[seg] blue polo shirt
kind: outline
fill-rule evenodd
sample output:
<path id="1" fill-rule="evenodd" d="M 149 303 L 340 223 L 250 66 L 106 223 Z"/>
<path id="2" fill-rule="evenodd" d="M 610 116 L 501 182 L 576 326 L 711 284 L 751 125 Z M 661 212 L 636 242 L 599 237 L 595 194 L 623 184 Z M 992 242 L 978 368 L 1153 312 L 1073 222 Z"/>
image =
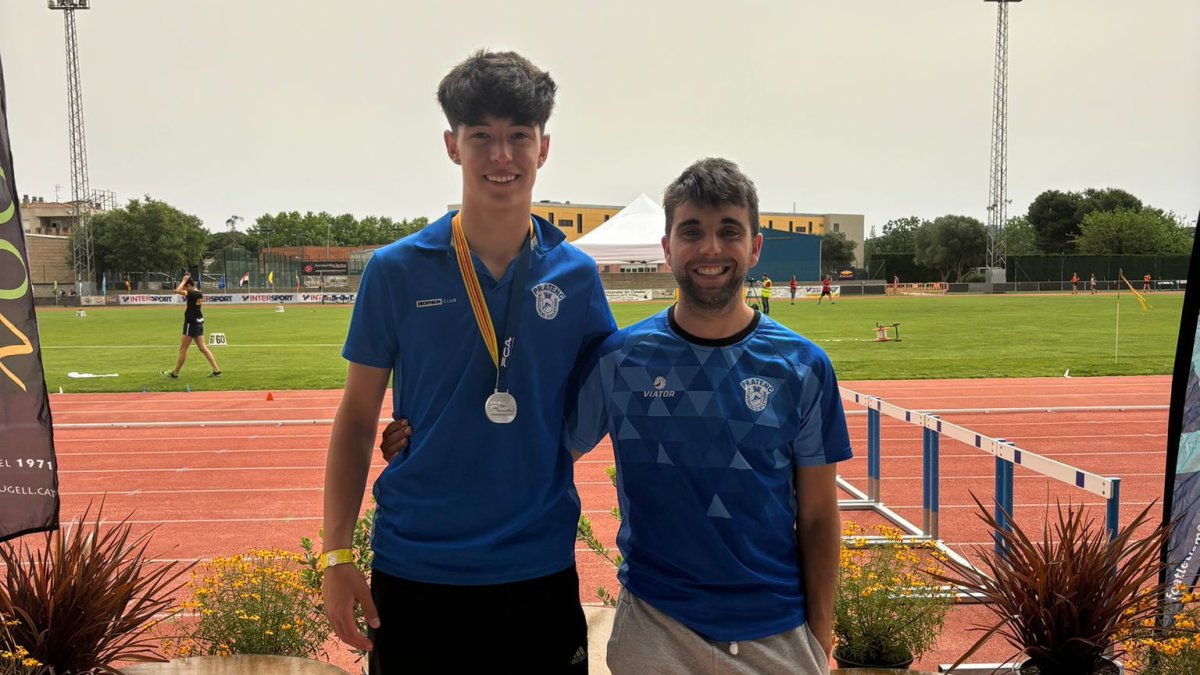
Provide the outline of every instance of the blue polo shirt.
<path id="1" fill-rule="evenodd" d="M 834 371 L 822 349 L 760 313 L 742 333 L 717 341 L 690 336 L 674 324 L 669 309 L 610 336 L 580 364 L 578 401 L 571 408 L 564 433 L 573 449 L 586 452 L 609 433 L 616 457 L 618 499 L 622 518 L 616 542 L 624 559 L 617 576 L 626 590 L 712 641 L 752 640 L 793 629 L 805 622 L 805 597 L 798 555 L 794 470 L 850 459 L 851 449 Z"/>
<path id="2" fill-rule="evenodd" d="M 496 425 L 485 418 L 484 403 L 495 387 L 496 370 L 478 330 L 456 262 L 450 234 L 452 211 L 417 233 L 377 250 L 364 269 L 342 356 L 352 362 L 393 371 L 392 415 L 410 419 L 414 430 L 408 448 L 390 462 L 373 487 L 377 508 L 372 541 L 375 567 L 387 574 L 421 582 L 463 585 L 497 584 L 536 578 L 560 571 L 573 564 L 576 527 L 580 511 L 569 450 L 560 443 L 567 381 L 582 351 L 616 329 L 593 260 L 569 244 L 553 225 L 537 217 L 526 287 L 515 295 L 519 326 L 510 359 L 509 390 L 519 404 L 515 422 Z M 497 335 L 504 331 L 516 259 L 497 281 L 475 255 L 471 256 Z"/>

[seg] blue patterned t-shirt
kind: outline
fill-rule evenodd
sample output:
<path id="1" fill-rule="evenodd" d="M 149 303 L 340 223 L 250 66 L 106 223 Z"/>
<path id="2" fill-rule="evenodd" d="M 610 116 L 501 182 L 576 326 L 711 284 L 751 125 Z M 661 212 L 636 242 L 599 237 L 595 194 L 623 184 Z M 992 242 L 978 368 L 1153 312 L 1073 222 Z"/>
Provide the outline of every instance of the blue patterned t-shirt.
<path id="1" fill-rule="evenodd" d="M 834 371 L 825 353 L 816 345 L 760 313 L 743 332 L 719 342 L 689 336 L 674 323 L 670 309 L 610 335 L 584 359 L 575 375 L 579 387 L 569 386 L 565 443 L 575 450 L 588 451 L 609 433 L 616 457 L 618 501 L 623 518 L 616 541 L 624 560 L 617 576 L 625 589 L 710 640 L 728 641 L 756 639 L 789 630 L 804 623 L 804 593 L 798 559 L 794 470 L 850 459 L 851 449 Z"/>

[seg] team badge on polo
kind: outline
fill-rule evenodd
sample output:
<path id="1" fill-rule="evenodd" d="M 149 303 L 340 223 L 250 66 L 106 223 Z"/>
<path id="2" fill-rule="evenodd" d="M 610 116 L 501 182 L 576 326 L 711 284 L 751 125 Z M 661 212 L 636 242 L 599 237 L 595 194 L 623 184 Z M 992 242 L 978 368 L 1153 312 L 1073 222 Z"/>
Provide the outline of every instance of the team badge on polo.
<path id="1" fill-rule="evenodd" d="M 552 320 L 557 316 L 560 302 L 565 298 L 565 294 L 555 285 L 551 283 L 542 283 L 532 288 L 531 290 L 535 298 L 535 304 L 538 315 L 545 320 Z"/>
<path id="2" fill-rule="evenodd" d="M 745 393 L 745 402 L 749 409 L 754 412 L 762 412 L 767 406 L 769 397 L 775 390 L 774 386 L 764 379 L 758 378 L 748 378 L 740 383 Z"/>

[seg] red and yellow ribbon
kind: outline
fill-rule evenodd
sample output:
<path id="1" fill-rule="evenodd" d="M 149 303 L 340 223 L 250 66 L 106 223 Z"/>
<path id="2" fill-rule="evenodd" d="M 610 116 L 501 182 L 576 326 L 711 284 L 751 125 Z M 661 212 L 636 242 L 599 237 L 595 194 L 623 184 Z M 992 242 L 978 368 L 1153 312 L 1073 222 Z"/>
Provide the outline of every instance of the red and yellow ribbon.
<path id="1" fill-rule="evenodd" d="M 454 215 L 451 222 L 452 238 L 459 269 L 479 331 L 494 365 L 499 369 L 499 361 L 497 340 L 494 328 L 472 260 L 468 243 L 460 221 L 460 213 Z M 533 239 L 533 225 L 531 220 L 530 225 L 530 243 Z"/>

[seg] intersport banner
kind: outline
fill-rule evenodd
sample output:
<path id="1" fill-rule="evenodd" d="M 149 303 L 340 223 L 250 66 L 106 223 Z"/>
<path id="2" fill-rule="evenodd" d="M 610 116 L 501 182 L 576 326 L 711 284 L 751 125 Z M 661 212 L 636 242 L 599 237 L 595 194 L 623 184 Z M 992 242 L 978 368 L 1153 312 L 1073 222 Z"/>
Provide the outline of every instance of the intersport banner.
<path id="1" fill-rule="evenodd" d="M 1183 303 L 1172 385 L 1167 435 L 1167 450 L 1164 493 L 1164 522 L 1175 524 L 1163 553 L 1166 566 L 1165 577 L 1174 587 L 1167 592 L 1168 600 L 1177 601 L 1181 593 L 1193 592 L 1196 588 L 1200 563 L 1200 337 L 1197 333 L 1200 314 L 1200 258 L 1193 247 L 1189 268 L 1187 288 Z M 1177 610 L 1179 606 L 1176 601 L 1172 606 Z"/>
<path id="2" fill-rule="evenodd" d="M 31 533 L 57 529 L 59 509 L 57 466 L 54 449 L 51 416 L 41 360 L 40 343 L 27 267 L 26 245 L 20 217 L 7 122 L 6 86 L 0 61 L 0 541 Z"/>
<path id="3" fill-rule="evenodd" d="M 204 305 L 225 304 L 281 304 L 302 303 L 353 304 L 357 293 L 237 293 L 233 294 L 204 294 Z M 165 295 L 161 294 L 120 294 L 118 298 L 118 304 L 126 305 L 184 304 L 185 300 L 183 296 L 176 294 Z"/>

